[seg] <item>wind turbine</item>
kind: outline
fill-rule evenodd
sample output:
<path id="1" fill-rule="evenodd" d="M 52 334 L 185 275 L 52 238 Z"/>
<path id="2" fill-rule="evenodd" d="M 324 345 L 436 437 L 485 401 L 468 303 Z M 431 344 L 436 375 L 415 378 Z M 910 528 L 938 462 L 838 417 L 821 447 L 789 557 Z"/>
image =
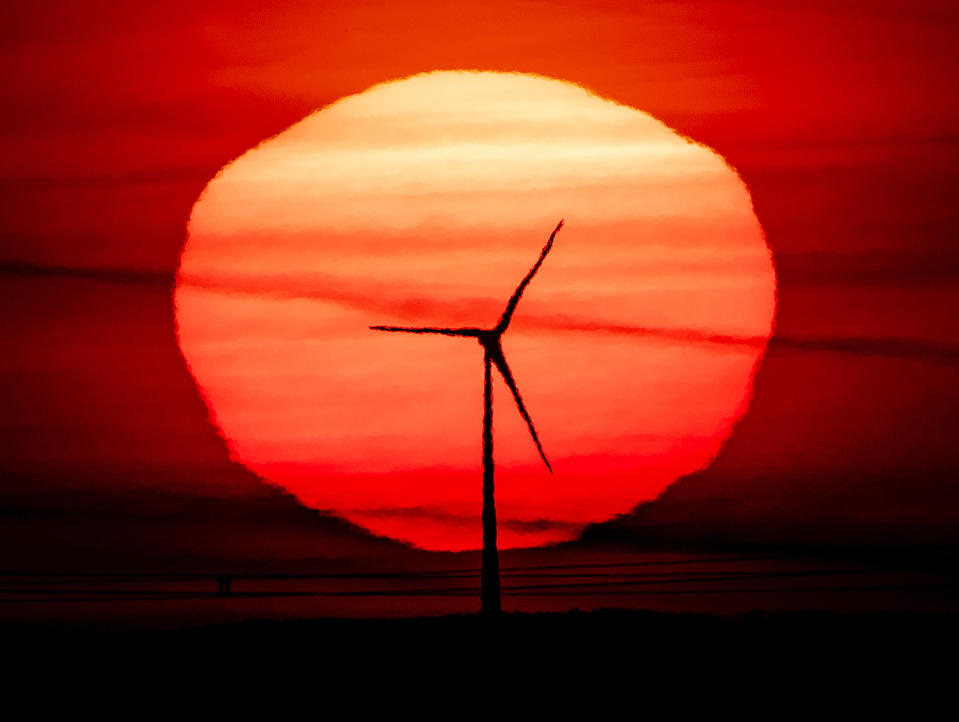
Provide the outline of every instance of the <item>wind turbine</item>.
<path id="1" fill-rule="evenodd" d="M 554 238 L 565 222 L 561 220 L 552 232 L 537 261 L 515 290 L 497 324 L 491 329 L 471 328 L 404 327 L 390 326 L 370 326 L 372 330 L 392 332 L 423 334 L 438 334 L 447 336 L 476 338 L 484 350 L 484 402 L 483 437 L 483 508 L 482 513 L 483 539 L 481 585 L 481 610 L 483 615 L 494 616 L 501 612 L 496 520 L 494 497 L 494 472 L 492 426 L 492 391 L 491 368 L 495 365 L 512 393 L 520 413 L 526 422 L 533 440 L 542 459 L 551 474 L 552 469 L 539 440 L 532 421 L 527 411 L 506 360 L 501 344 L 501 339 L 508 327 L 519 300 L 551 249 Z"/>

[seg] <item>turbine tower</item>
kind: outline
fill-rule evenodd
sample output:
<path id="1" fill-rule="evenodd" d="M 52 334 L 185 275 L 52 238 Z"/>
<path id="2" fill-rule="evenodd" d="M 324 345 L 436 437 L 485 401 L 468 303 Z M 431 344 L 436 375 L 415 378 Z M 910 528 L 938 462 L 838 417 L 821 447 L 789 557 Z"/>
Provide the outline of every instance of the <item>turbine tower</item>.
<path id="1" fill-rule="evenodd" d="M 552 246 L 556 235 L 563 225 L 562 219 L 551 234 L 537 261 L 515 290 L 497 324 L 491 329 L 471 328 L 402 327 L 392 326 L 370 326 L 372 330 L 391 332 L 426 334 L 438 334 L 447 336 L 476 338 L 484 350 L 483 478 L 483 508 L 482 513 L 483 539 L 481 585 L 481 611 L 484 616 L 497 616 L 501 610 L 499 569 L 495 505 L 494 500 L 494 472 L 492 426 L 492 386 L 491 371 L 494 364 L 511 391 L 520 413 L 526 422 L 533 440 L 542 459 L 551 474 L 552 470 L 503 353 L 501 339 L 508 327 L 514 312 L 523 293 L 539 269 Z"/>

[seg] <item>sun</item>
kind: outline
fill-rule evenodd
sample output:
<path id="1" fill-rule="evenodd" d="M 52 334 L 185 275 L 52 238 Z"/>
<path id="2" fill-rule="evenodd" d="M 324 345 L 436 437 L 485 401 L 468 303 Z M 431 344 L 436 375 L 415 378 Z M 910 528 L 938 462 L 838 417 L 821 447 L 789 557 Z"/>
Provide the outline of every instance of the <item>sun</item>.
<path id="1" fill-rule="evenodd" d="M 749 402 L 753 375 L 774 325 L 776 280 L 772 259 L 744 182 L 717 153 L 678 134 L 651 116 L 563 81 L 525 74 L 453 71 L 429 73 L 378 85 L 319 110 L 228 164 L 212 179 L 192 209 L 175 295 L 178 335 L 185 358 L 235 458 L 312 507 L 330 511 L 375 532 L 433 550 L 480 547 L 482 353 L 449 339 L 370 332 L 371 324 L 490 328 L 560 217 L 567 223 L 514 317 L 502 346 L 556 474 L 546 471 L 504 384 L 494 385 L 496 470 L 500 547 L 525 546 L 572 539 L 586 523 L 603 520 L 654 497 L 678 477 L 710 464 Z"/>

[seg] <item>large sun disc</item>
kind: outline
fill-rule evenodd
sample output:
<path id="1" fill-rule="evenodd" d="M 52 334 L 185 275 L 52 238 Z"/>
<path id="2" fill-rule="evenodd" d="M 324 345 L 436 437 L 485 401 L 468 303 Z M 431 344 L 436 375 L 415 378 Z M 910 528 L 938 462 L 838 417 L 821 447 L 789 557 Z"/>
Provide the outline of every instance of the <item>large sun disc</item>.
<path id="1" fill-rule="evenodd" d="M 684 138 L 647 114 L 593 95 L 579 86 L 538 76 L 500 73 L 438 72 L 386 83 L 335 102 L 249 151 L 222 169 L 202 193 L 191 215 L 175 296 L 180 347 L 235 458 L 315 508 L 332 511 L 373 531 L 432 549 L 479 548 L 481 541 L 481 445 L 483 362 L 481 348 L 465 339 L 409 337 L 371 332 L 370 325 L 492 327 L 560 217 L 567 223 L 513 318 L 502 345 L 556 475 L 547 473 L 504 384 L 494 386 L 495 449 L 500 547 L 521 546 L 570 539 L 588 522 L 602 520 L 657 495 L 676 478 L 710 463 L 748 405 L 753 373 L 773 327 L 776 281 L 771 258 L 743 180 L 716 152 Z"/>

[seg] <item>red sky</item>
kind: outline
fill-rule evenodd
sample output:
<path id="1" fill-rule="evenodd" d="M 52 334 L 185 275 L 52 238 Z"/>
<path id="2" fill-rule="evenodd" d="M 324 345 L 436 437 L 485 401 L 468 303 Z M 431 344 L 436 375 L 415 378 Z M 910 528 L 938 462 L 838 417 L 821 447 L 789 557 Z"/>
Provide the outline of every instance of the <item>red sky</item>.
<path id="1" fill-rule="evenodd" d="M 655 504 L 655 523 L 779 538 L 848 537 L 895 540 L 934 537 L 954 528 L 959 346 L 957 228 L 957 10 L 945 2 L 801 2 L 523 3 L 271 3 L 268 9 L 245 3 L 96 4 L 92 7 L 39 2 L 0 9 L 0 78 L 7 107 L 0 123 L 0 287 L 7 352 L 0 362 L 5 401 L 0 459 L 6 508 L 22 516 L 29 509 L 38 544 L 64 501 L 122 516 L 131 489 L 176 499 L 253 493 L 256 483 L 231 464 L 178 353 L 173 325 L 172 280 L 191 207 L 207 182 L 224 163 L 323 105 L 384 80 L 435 69 L 470 68 L 535 72 L 572 81 L 648 113 L 723 154 L 743 175 L 774 256 L 780 285 L 776 335 L 756 380 L 754 403 L 714 467 L 695 479 L 680 482 Z M 25 533 L 21 522 L 5 528 L 7 536 Z"/>

